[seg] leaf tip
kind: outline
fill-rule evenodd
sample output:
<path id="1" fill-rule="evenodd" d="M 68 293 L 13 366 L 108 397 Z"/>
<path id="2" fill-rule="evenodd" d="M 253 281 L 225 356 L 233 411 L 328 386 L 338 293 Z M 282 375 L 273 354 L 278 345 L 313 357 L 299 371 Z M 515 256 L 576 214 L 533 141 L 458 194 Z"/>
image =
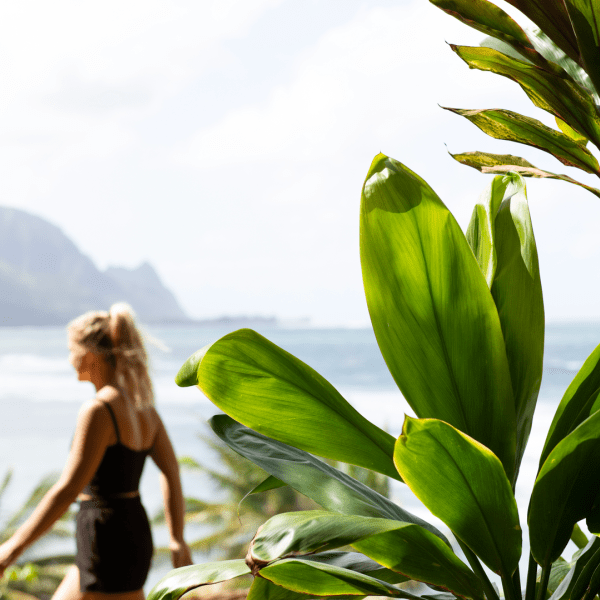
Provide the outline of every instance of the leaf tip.
<path id="1" fill-rule="evenodd" d="M 199 383 L 198 372 L 201 362 L 211 345 L 210 344 L 195 352 L 189 357 L 182 366 L 175 377 L 175 383 L 180 387 L 188 387 L 200 384 Z"/>

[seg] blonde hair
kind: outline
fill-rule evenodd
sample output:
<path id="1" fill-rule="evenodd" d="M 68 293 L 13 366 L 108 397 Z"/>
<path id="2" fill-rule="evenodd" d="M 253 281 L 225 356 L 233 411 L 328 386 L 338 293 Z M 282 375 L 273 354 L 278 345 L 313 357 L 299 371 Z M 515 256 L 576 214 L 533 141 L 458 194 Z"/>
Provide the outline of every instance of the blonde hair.
<path id="1" fill-rule="evenodd" d="M 148 366 L 148 358 L 141 334 L 135 322 L 135 316 L 131 307 L 125 303 L 117 303 L 112 305 L 109 311 L 90 311 L 71 321 L 67 328 L 72 340 L 77 344 L 94 353 L 103 355 L 108 363 L 115 368 L 117 385 L 134 404 L 136 408 L 141 409 L 154 404 L 154 394 Z"/>

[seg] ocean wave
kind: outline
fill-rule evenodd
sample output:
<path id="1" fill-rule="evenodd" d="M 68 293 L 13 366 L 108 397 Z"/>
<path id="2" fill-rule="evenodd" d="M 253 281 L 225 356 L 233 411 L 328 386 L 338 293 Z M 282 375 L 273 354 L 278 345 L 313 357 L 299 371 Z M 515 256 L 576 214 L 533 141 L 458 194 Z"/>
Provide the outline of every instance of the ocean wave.
<path id="1" fill-rule="evenodd" d="M 33 354 L 5 354 L 0 356 L 0 374 L 3 375 L 13 373 L 29 373 L 33 374 L 46 373 L 69 373 L 73 375 L 73 367 L 70 365 L 66 356 L 60 357 L 50 357 Z"/>

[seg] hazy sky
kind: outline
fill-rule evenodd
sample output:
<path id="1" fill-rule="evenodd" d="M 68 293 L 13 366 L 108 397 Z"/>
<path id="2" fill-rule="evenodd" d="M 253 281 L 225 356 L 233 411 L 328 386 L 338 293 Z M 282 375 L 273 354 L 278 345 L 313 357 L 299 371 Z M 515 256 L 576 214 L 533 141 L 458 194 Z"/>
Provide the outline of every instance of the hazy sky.
<path id="1" fill-rule="evenodd" d="M 358 244 L 359 193 L 372 158 L 381 151 L 405 163 L 431 184 L 465 229 L 476 199 L 490 178 L 453 161 L 446 152 L 476 150 L 517 153 L 542 168 L 571 175 L 597 187 L 598 182 L 538 151 L 492 140 L 466 121 L 437 107 L 506 108 L 534 116 L 552 126 L 552 118 L 533 107 L 517 85 L 494 75 L 469 70 L 444 42 L 476 45 L 482 37 L 423 0 L 106 0 L 102 2 L 21 0 L 0 5 L 0 204 L 24 209 L 55 222 L 101 269 L 109 265 L 135 266 L 148 259 L 191 316 L 201 318 L 230 314 L 263 314 L 290 318 L 309 317 L 320 323 L 367 323 L 368 315 L 362 289 Z M 563 182 L 528 180 L 530 204 L 540 254 L 547 318 L 600 318 L 598 263 L 600 258 L 600 199 Z"/>

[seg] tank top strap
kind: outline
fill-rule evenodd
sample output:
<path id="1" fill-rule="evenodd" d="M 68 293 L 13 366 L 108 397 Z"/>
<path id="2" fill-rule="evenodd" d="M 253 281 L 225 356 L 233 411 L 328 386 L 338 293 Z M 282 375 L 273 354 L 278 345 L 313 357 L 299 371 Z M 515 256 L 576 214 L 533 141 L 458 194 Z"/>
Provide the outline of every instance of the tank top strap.
<path id="1" fill-rule="evenodd" d="M 119 430 L 117 422 L 116 417 L 113 410 L 110 405 L 106 402 L 103 401 L 102 403 L 108 410 L 114 425 L 116 435 L 117 439 L 117 443 L 119 444 L 121 443 Z"/>

